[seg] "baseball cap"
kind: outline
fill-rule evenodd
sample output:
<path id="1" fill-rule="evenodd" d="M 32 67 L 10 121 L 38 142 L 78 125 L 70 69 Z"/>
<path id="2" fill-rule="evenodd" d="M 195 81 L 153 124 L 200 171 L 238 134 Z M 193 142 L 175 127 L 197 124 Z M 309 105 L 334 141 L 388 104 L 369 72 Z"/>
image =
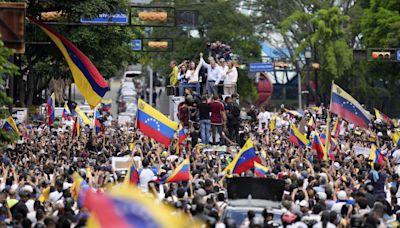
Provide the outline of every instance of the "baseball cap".
<path id="1" fill-rule="evenodd" d="M 302 200 L 299 204 L 300 207 L 309 207 L 309 203 L 305 200 Z"/>
<path id="2" fill-rule="evenodd" d="M 338 192 L 340 193 L 337 194 L 337 198 L 340 200 L 347 200 L 347 195 L 345 191 L 342 190 Z"/>

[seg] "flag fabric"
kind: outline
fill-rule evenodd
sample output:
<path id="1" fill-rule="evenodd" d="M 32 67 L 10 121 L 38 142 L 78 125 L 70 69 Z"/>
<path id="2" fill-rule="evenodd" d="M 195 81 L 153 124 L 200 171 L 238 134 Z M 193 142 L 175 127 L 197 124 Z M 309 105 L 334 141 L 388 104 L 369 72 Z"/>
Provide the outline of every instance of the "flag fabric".
<path id="1" fill-rule="evenodd" d="M 181 124 L 179 125 L 178 134 L 178 144 L 181 144 L 186 137 L 187 137 L 184 130 L 183 126 Z"/>
<path id="2" fill-rule="evenodd" d="M 274 114 L 273 118 L 270 120 L 269 124 L 268 128 L 269 126 L 269 131 L 272 132 L 275 130 L 276 126 L 276 122 L 277 114 Z"/>
<path id="3" fill-rule="evenodd" d="M 139 173 L 137 169 L 135 167 L 133 159 L 132 158 L 132 163 L 125 177 L 124 182 L 127 185 L 131 185 L 135 186 L 139 185 Z"/>
<path id="4" fill-rule="evenodd" d="M 50 126 L 54 123 L 55 117 L 55 97 L 54 93 L 52 93 L 47 102 L 47 115 L 48 125 Z"/>
<path id="5" fill-rule="evenodd" d="M 333 136 L 337 139 L 339 137 L 341 124 L 342 120 L 341 117 L 338 116 L 335 121 L 332 131 L 333 132 Z"/>
<path id="6" fill-rule="evenodd" d="M 224 173 L 227 173 L 228 169 L 233 174 L 239 174 L 253 168 L 254 166 L 254 162 L 262 163 L 261 162 L 259 156 L 257 156 L 253 143 L 250 138 L 249 138 L 245 144 L 241 149 L 237 155 L 229 165 L 225 168 Z"/>
<path id="7" fill-rule="evenodd" d="M 102 110 L 108 112 L 109 112 L 112 106 L 112 101 L 111 99 L 109 100 L 103 100 L 101 101 L 102 105 Z"/>
<path id="8" fill-rule="evenodd" d="M 269 172 L 269 168 L 262 165 L 256 162 L 254 162 L 254 174 L 259 177 L 266 177 L 268 172 Z"/>
<path id="9" fill-rule="evenodd" d="M 78 105 L 77 105 L 75 109 L 75 110 L 80 118 L 86 126 L 87 125 L 92 126 L 93 124 L 93 123 L 80 108 Z"/>
<path id="10" fill-rule="evenodd" d="M 298 111 L 285 109 L 286 112 L 292 116 L 296 116 L 301 117 L 304 115 L 304 112 L 300 112 Z"/>
<path id="11" fill-rule="evenodd" d="M 315 125 L 316 127 L 313 116 L 310 116 L 310 118 L 307 124 L 308 127 L 310 127 L 308 128 L 312 130 L 315 129 Z"/>
<path id="12" fill-rule="evenodd" d="M 380 150 L 375 146 L 377 145 L 373 144 L 372 143 L 370 151 L 369 160 L 371 161 L 371 165 L 372 167 L 373 163 L 377 163 L 381 165 L 383 164 L 383 156 L 380 152 Z"/>
<path id="13" fill-rule="evenodd" d="M 64 120 L 67 120 L 70 115 L 71 117 L 71 112 L 68 106 L 68 102 L 66 102 L 64 103 L 64 107 L 63 111 L 62 116 Z"/>
<path id="14" fill-rule="evenodd" d="M 55 44 L 59 49 L 64 57 L 70 69 L 76 85 L 80 92 L 88 102 L 92 109 L 97 106 L 100 102 L 102 98 L 106 93 L 109 89 L 108 83 L 102 76 L 98 70 L 85 54 L 83 53 L 67 39 L 57 32 L 45 24 L 29 16 L 29 18 L 32 22 L 40 27 Z"/>
<path id="15" fill-rule="evenodd" d="M 289 140 L 297 146 L 301 147 L 305 147 L 309 144 L 309 140 L 307 139 L 305 135 L 301 134 L 297 128 L 296 128 L 294 124 L 291 124 Z"/>
<path id="16" fill-rule="evenodd" d="M 80 123 L 79 116 L 77 116 L 76 115 L 74 124 L 73 129 L 73 136 L 79 137 L 80 135 Z"/>
<path id="17" fill-rule="evenodd" d="M 330 149 L 333 150 L 337 147 L 338 143 L 338 141 L 331 136 L 330 143 Z M 323 145 L 327 144 L 326 143 L 326 136 L 323 132 L 320 136 L 320 139 Z"/>
<path id="18" fill-rule="evenodd" d="M 156 181 L 161 184 L 168 183 L 183 181 L 189 181 L 190 179 L 190 165 L 189 158 L 187 158 L 177 166 L 173 172 L 169 175 L 168 176 L 166 175 L 162 178 L 158 180 Z"/>
<path id="19" fill-rule="evenodd" d="M 102 130 L 103 129 L 102 122 L 101 124 L 99 117 L 100 119 L 101 115 L 100 113 L 96 108 L 95 111 L 95 117 L 94 115 L 95 128 L 96 134 L 99 134 Z"/>
<path id="20" fill-rule="evenodd" d="M 74 176 L 74 181 L 70 189 L 71 197 L 77 201 L 79 207 L 82 207 L 85 199 L 86 194 L 89 189 L 89 186 L 87 182 L 76 172 L 75 172 L 73 178 Z"/>
<path id="21" fill-rule="evenodd" d="M 101 227 L 105 228 L 109 227 L 128 228 L 134 227 L 139 228 L 153 227 L 174 228 L 199 227 L 196 221 L 188 218 L 182 213 L 172 213 L 175 211 L 172 208 L 164 204 L 157 204 L 153 198 L 146 195 L 136 188 L 123 186 L 120 188 L 114 188 L 108 193 L 88 191 L 83 205 L 89 210 L 90 214 L 87 224 L 87 228 Z"/>
<path id="22" fill-rule="evenodd" d="M 264 160 L 266 160 L 267 156 L 266 152 L 261 146 L 260 155 L 261 153 L 261 158 Z"/>
<path id="23" fill-rule="evenodd" d="M 141 99 L 139 99 L 138 104 L 138 111 L 137 115 L 136 124 L 137 128 L 144 134 L 148 136 L 158 142 L 164 145 L 168 147 L 175 134 L 178 127 L 178 123 L 174 122 L 157 110 L 145 102 Z"/>
<path id="24" fill-rule="evenodd" d="M 330 111 L 335 114 L 340 116 L 348 122 L 364 128 L 368 128 L 370 121 L 370 114 L 362 107 L 360 103 L 351 96 L 345 91 L 338 86 L 334 84 L 332 84 Z"/>
<path id="25" fill-rule="evenodd" d="M 323 160 L 327 161 L 328 160 L 328 156 L 325 150 L 324 146 L 321 141 L 319 134 L 316 132 L 315 132 L 313 141 L 312 145 L 312 149 L 313 149 L 317 152 L 317 156 L 318 160 L 322 161 Z"/>
<path id="26" fill-rule="evenodd" d="M 392 135 L 392 141 L 394 146 L 400 146 L 400 133 L 398 132 L 394 132 Z"/>
<path id="27" fill-rule="evenodd" d="M 379 119 L 383 121 L 389 126 L 394 126 L 394 123 L 393 122 L 388 116 L 376 109 L 374 109 L 375 113 L 376 119 Z"/>
<path id="28" fill-rule="evenodd" d="M 21 134 L 12 116 L 9 116 L 5 121 L 2 127 L 3 130 L 7 132 L 14 132 L 19 135 L 21 135 Z"/>

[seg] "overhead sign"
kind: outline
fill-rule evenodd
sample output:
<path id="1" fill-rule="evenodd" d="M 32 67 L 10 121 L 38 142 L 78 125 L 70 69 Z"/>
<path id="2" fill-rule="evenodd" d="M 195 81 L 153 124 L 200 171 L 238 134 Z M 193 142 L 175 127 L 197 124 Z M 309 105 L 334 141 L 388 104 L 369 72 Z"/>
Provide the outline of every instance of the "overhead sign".
<path id="1" fill-rule="evenodd" d="M 93 18 L 81 18 L 80 21 L 82 23 L 94 23 L 105 24 L 109 23 L 120 24 L 127 24 L 128 22 L 128 15 L 125 13 L 110 14 L 104 13 L 102 14 L 100 14 L 99 17 Z"/>
<path id="2" fill-rule="evenodd" d="M 250 63 L 249 66 L 249 71 L 252 72 L 258 72 L 273 71 L 274 67 L 273 69 L 273 64 L 271 63 Z"/>
<path id="3" fill-rule="evenodd" d="M 142 40 L 140 39 L 136 39 L 131 41 L 132 49 L 134 51 L 141 51 L 142 49 Z"/>

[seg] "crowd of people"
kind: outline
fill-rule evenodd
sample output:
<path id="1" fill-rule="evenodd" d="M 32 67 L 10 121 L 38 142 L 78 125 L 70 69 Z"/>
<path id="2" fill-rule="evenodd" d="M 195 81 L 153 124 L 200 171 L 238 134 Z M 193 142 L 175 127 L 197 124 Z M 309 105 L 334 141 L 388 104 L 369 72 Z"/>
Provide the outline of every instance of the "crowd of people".
<path id="1" fill-rule="evenodd" d="M 188 215 L 212 227 L 397 227 L 400 216 L 399 198 L 400 152 L 399 146 L 393 143 L 390 136 L 395 129 L 378 120 L 371 125 L 369 131 L 342 121 L 337 139 L 340 143 L 331 151 L 332 155 L 329 161 L 319 161 L 311 147 L 296 147 L 289 139 L 290 125 L 295 124 L 306 135 L 311 137 L 316 130 L 322 132 L 326 127 L 326 110 L 323 106 L 316 110 L 308 108 L 301 116 L 292 115 L 282 108 L 273 112 L 260 108 L 240 109 L 236 101 L 238 95 L 234 94 L 221 101 L 218 95 L 204 96 L 197 102 L 187 89 L 185 99 L 187 104 L 195 103 L 196 110 L 182 121 L 188 130 L 187 138 L 177 147 L 177 139 L 168 147 L 159 144 L 136 129 L 133 122 L 120 127 L 114 120 L 105 125 L 103 130 L 97 133 L 88 126 L 82 127 L 80 137 L 73 134 L 71 124 L 64 124 L 60 121 L 50 127 L 45 124 L 19 124 L 21 139 L 3 149 L 1 153 L 0 204 L 0 226 L 5 227 L 84 227 L 90 213 L 83 207 L 79 207 L 70 192 L 73 181 L 73 173 L 78 172 L 95 190 L 106 191 L 108 185 L 117 186 L 123 182 L 127 171 L 114 171 L 111 157 L 132 156 L 139 171 L 139 188 L 144 192 Z M 268 207 L 259 215 L 250 209 L 245 220 L 235 224 L 235 219 L 227 216 L 229 202 L 226 181 L 233 176 L 255 177 L 253 168 L 238 175 L 223 172 L 249 137 L 253 142 L 263 165 L 268 168 L 267 178 L 284 181 L 284 192 L 279 203 L 284 213 L 277 218 Z M 190 161 L 191 181 L 161 184 L 155 180 L 171 173 L 187 157 Z M 357 147 L 367 147 L 374 142 L 385 156 L 382 164 L 371 163 L 367 155 L 357 152 Z M 217 150 L 210 144 L 218 144 L 223 147 Z M 260 155 L 265 151 L 265 157 Z M 190 120 L 195 124 L 189 125 Z"/>
<path id="2" fill-rule="evenodd" d="M 199 62 L 184 60 L 179 66 L 175 60 L 170 62 L 170 66 L 172 70 L 169 76 L 170 80 L 169 83 L 173 90 L 173 94 L 183 97 L 185 88 L 190 88 L 196 91 L 197 94 L 203 94 L 207 93 L 208 95 L 217 94 L 231 95 L 236 92 L 236 85 L 238 77 L 238 71 L 236 67 L 236 63 L 230 59 L 230 55 L 223 51 L 225 46 L 224 46 L 218 42 L 212 44 L 210 54 L 206 62 L 203 58 L 203 54 L 201 52 Z"/>

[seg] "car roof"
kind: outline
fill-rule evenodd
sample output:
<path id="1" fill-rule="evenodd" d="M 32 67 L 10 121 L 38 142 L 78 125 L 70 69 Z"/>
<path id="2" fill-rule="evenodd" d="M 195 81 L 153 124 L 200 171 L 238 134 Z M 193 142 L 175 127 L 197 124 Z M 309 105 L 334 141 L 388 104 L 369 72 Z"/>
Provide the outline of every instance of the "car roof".
<path id="1" fill-rule="evenodd" d="M 228 205 L 235 207 L 251 207 L 270 208 L 274 208 L 278 209 L 283 207 L 282 206 L 280 202 L 272 201 L 268 200 L 256 199 L 236 199 L 234 200 L 230 200 L 228 201 Z"/>

